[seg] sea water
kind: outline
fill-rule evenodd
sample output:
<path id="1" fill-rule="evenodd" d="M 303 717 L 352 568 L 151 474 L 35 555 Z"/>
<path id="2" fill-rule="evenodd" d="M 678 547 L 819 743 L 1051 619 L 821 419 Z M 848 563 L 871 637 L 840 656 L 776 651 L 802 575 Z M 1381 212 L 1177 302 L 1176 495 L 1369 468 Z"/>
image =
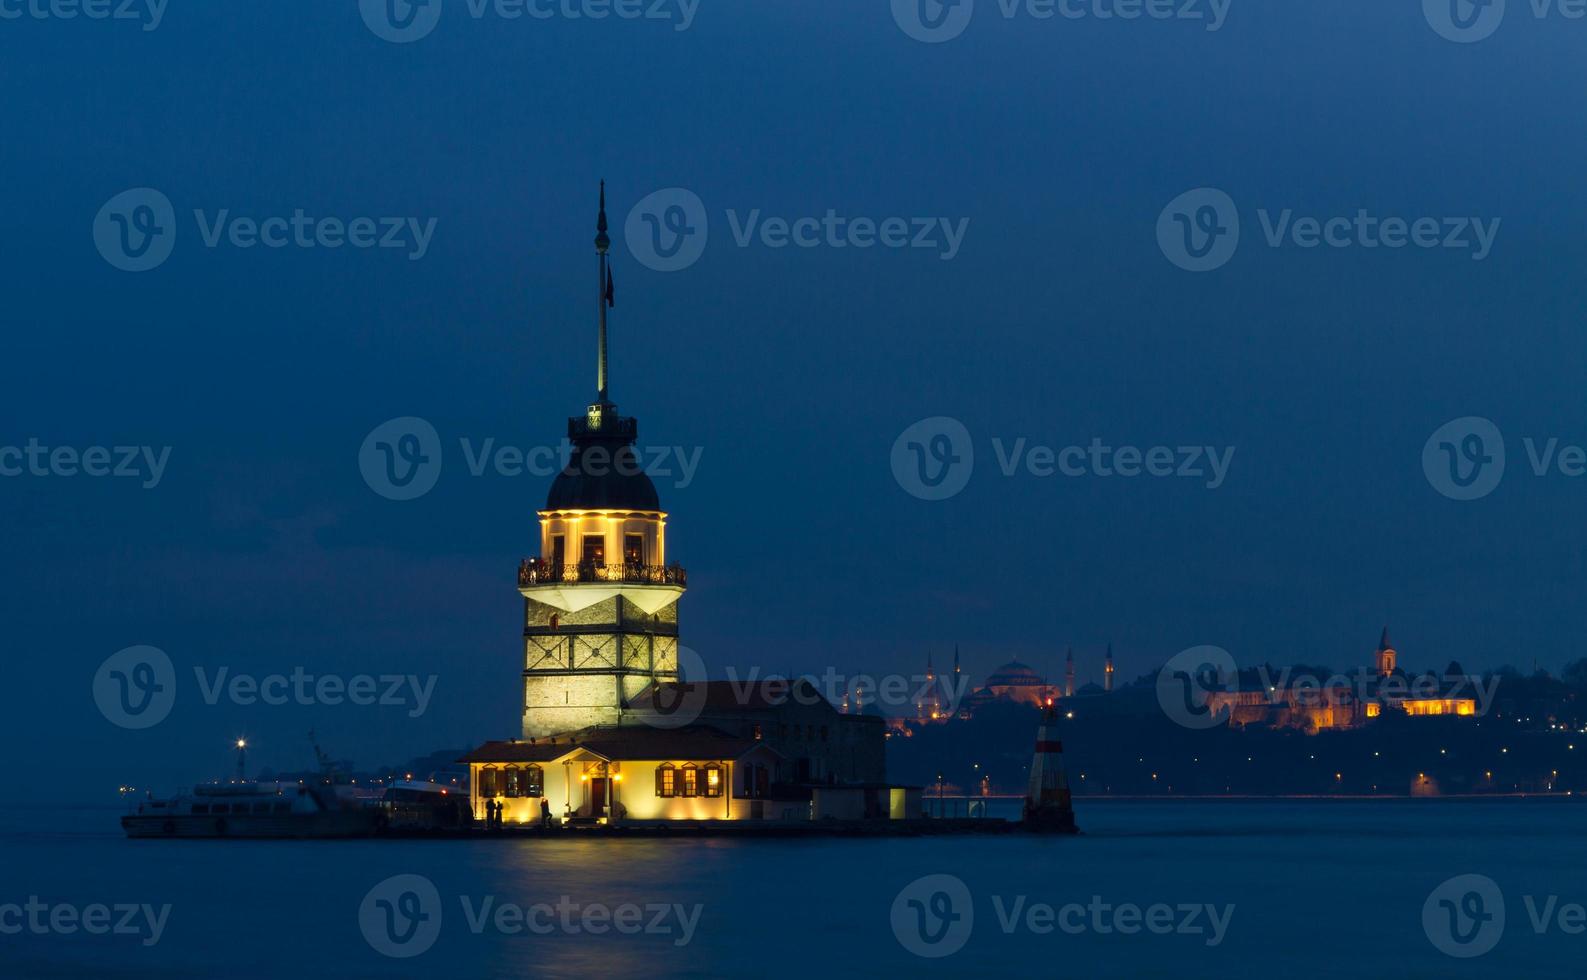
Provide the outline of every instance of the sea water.
<path id="1" fill-rule="evenodd" d="M 1581 909 L 1587 896 L 1587 810 L 1572 800 L 1368 802 L 1084 802 L 1078 808 L 1082 837 L 936 836 L 910 838 L 359 841 L 131 841 L 123 838 L 112 810 L 17 811 L 0 818 L 0 975 L 7 977 L 500 977 L 1024 975 L 1050 977 L 1569 976 L 1587 959 Z"/>

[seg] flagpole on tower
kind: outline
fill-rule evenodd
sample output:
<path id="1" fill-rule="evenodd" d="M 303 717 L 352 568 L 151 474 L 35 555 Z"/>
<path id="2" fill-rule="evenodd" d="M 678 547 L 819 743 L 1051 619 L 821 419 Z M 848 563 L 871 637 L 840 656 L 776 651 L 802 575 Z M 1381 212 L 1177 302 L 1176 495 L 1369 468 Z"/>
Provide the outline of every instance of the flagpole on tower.
<path id="1" fill-rule="evenodd" d="M 598 218 L 598 233 L 595 240 L 599 261 L 599 296 L 598 369 L 597 373 L 598 391 L 598 402 L 605 404 L 608 394 L 607 310 L 612 301 L 612 294 L 608 261 L 608 254 L 610 243 L 605 205 L 604 179 L 600 185 L 600 206 Z"/>

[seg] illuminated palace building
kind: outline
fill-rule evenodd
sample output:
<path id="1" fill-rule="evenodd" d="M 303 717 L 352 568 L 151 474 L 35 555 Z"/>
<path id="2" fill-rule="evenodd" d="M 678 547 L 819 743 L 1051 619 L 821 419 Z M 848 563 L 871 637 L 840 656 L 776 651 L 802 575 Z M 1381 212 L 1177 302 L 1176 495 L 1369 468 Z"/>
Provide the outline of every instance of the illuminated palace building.
<path id="1" fill-rule="evenodd" d="M 881 719 L 843 714 L 823 699 L 791 695 L 761 686 L 746 691 L 727 682 L 685 681 L 680 674 L 679 611 L 688 577 L 666 548 L 667 516 L 635 450 L 638 421 L 620 414 L 608 394 L 607 317 L 613 298 L 603 184 L 596 242 L 600 273 L 596 400 L 569 422 L 570 462 L 554 481 L 539 517 L 539 555 L 519 567 L 517 584 L 523 603 L 521 738 L 486 743 L 467 755 L 476 817 L 482 820 L 500 807 L 504 823 L 539 822 L 544 801 L 558 821 L 600 823 L 624 820 L 808 819 L 812 816 L 901 817 L 910 794 L 884 785 L 884 733 Z"/>
<path id="2" fill-rule="evenodd" d="M 1402 669 L 1385 626 L 1371 668 L 1347 677 L 1324 677 L 1301 671 L 1289 673 L 1284 688 L 1270 683 L 1275 679 L 1253 671 L 1243 671 L 1238 684 L 1207 694 L 1207 708 L 1216 715 L 1227 713 L 1231 727 L 1293 728 L 1311 732 L 1358 728 L 1389 715 L 1420 717 L 1452 715 L 1473 716 L 1477 713 L 1473 683 L 1458 663 L 1450 663 L 1442 674 L 1411 675 Z"/>

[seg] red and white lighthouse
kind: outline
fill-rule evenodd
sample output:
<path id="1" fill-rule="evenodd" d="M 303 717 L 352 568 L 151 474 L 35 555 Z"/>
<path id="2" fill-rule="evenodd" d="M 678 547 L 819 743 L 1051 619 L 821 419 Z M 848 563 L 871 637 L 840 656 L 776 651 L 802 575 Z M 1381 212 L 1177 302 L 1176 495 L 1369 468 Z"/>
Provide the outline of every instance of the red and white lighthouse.
<path id="1" fill-rule="evenodd" d="M 1064 767 L 1062 742 L 1057 739 L 1056 713 L 1052 699 L 1048 698 L 1044 704 L 1042 723 L 1038 730 L 1023 818 L 1025 830 L 1055 833 L 1077 833 L 1078 829 L 1075 822 L 1070 791 Z"/>

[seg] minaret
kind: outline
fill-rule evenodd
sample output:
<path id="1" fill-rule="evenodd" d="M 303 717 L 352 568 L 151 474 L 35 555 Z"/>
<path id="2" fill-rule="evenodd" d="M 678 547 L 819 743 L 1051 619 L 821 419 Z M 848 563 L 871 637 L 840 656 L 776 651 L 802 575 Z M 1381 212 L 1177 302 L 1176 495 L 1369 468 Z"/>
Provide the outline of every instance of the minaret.
<path id="1" fill-rule="evenodd" d="M 1104 670 L 1104 691 L 1107 693 L 1112 693 L 1114 689 L 1114 677 L 1115 669 L 1113 657 L 1112 645 L 1110 641 L 1107 648 L 1107 651 Z"/>
<path id="2" fill-rule="evenodd" d="M 1388 627 L 1384 626 L 1376 654 L 1376 672 L 1383 677 L 1388 677 L 1395 672 L 1397 664 L 1397 654 L 1391 645 L 1388 633 Z"/>
<path id="3" fill-rule="evenodd" d="M 1075 693 L 1076 670 L 1075 665 L 1072 646 L 1067 649 L 1064 695 L 1067 698 L 1073 697 Z"/>
<path id="4" fill-rule="evenodd" d="M 686 571 L 666 561 L 664 514 L 655 489 L 636 454 L 637 420 L 622 417 L 609 399 L 607 317 L 613 298 L 603 181 L 595 242 L 599 266 L 596 399 L 582 416 L 568 419 L 567 433 L 574 450 L 567 466 L 555 479 L 540 514 L 540 556 L 521 563 L 518 589 L 525 599 L 523 737 L 534 738 L 620 722 L 629 701 L 653 682 L 678 678 L 678 602 L 686 588 Z"/>

